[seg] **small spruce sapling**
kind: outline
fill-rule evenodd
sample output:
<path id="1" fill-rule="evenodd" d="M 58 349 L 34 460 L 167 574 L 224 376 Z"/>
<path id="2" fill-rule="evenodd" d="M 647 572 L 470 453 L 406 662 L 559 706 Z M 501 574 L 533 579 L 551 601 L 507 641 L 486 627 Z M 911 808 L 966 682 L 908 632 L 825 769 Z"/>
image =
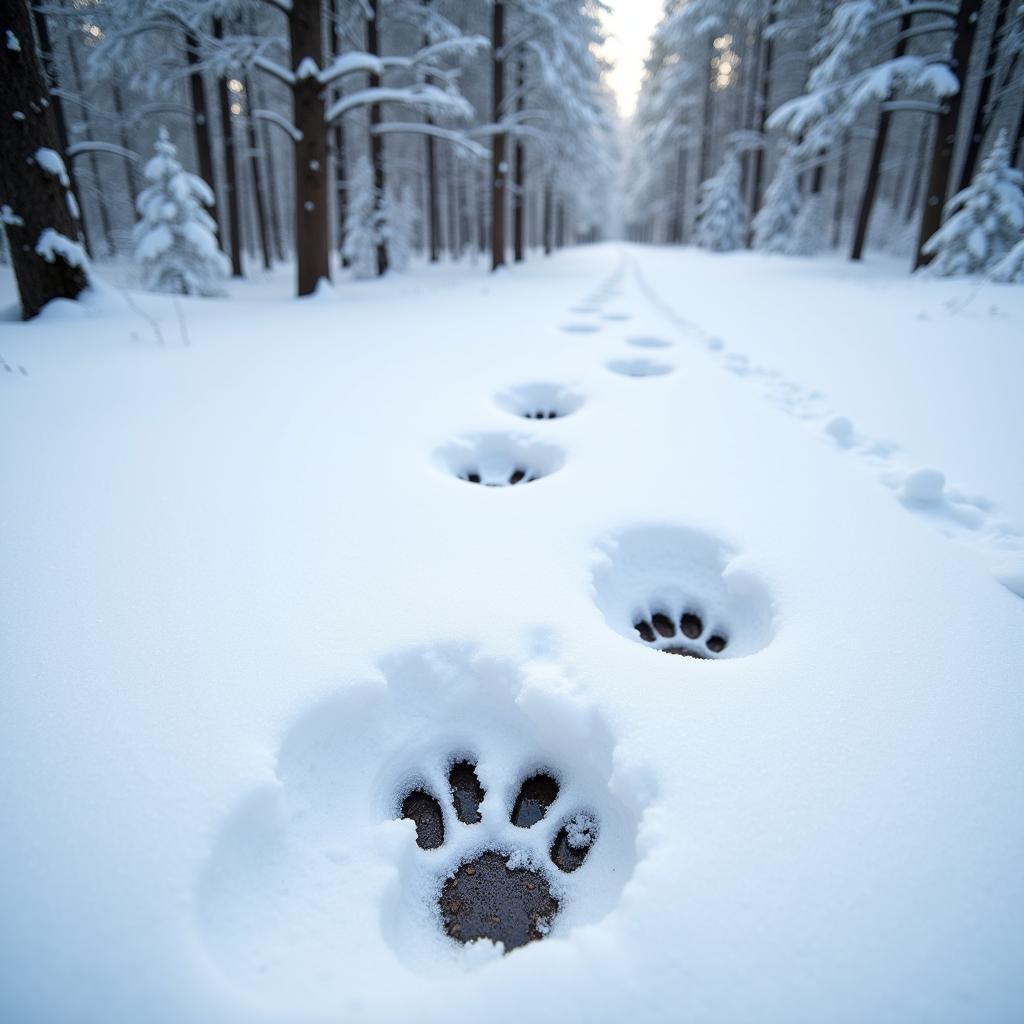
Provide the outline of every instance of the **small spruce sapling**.
<path id="1" fill-rule="evenodd" d="M 177 159 L 177 152 L 166 128 L 161 126 L 156 144 L 156 155 L 146 164 L 145 177 L 150 184 L 138 197 L 137 208 L 141 218 L 133 230 L 135 254 L 142 267 L 144 287 L 148 290 L 183 295 L 218 296 L 225 294 L 223 283 L 230 271 L 230 263 L 218 247 L 215 223 L 203 207 L 213 205 L 214 195 L 202 179 L 185 171 Z"/>

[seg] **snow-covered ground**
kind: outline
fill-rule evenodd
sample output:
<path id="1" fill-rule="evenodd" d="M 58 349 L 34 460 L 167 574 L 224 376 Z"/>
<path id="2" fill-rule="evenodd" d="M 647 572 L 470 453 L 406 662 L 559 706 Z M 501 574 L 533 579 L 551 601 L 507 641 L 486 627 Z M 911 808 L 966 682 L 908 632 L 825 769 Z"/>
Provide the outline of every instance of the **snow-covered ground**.
<path id="1" fill-rule="evenodd" d="M 0 1019 L 7 1021 L 531 1020 L 1014 1020 L 1024 1015 L 1024 636 L 1021 289 L 905 278 L 903 270 L 606 245 L 569 251 L 492 279 L 482 268 L 439 267 L 292 302 L 277 278 L 248 285 L 236 301 L 179 301 L 107 289 L 84 310 L 52 307 L 36 324 L 0 324 L 0 389 L 3 670 L 0 722 L 4 839 L 0 865 Z M 548 876 L 563 905 L 548 937 L 510 953 L 452 944 L 438 927 L 436 892 L 459 863 L 485 848 L 520 856 Z M 414 785 L 443 795 L 452 758 L 474 759 L 486 794 L 480 825 L 461 825 L 445 799 L 446 843 L 423 851 L 398 807 Z M 519 783 L 541 768 L 562 786 L 548 817 L 527 831 L 508 822 Z M 583 811 L 598 836 L 582 868 L 565 876 L 547 858 L 554 832 Z M 665 656 L 651 647 L 720 645 L 710 660 Z M 682 615 L 700 617 L 702 636 L 681 638 Z"/>

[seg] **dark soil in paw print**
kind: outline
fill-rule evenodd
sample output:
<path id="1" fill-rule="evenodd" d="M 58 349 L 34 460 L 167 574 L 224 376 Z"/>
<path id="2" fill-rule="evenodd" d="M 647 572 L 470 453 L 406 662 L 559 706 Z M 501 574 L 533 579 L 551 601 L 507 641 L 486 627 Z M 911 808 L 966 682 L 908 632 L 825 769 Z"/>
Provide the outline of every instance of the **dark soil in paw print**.
<path id="1" fill-rule="evenodd" d="M 531 482 L 538 477 L 532 475 L 525 468 L 517 467 L 505 478 L 497 478 L 491 477 L 487 480 L 483 480 L 480 473 L 471 471 L 460 478 L 474 484 L 481 484 L 486 487 L 493 487 L 514 486 L 518 484 Z"/>
<path id="2" fill-rule="evenodd" d="M 523 868 L 511 869 L 506 864 L 507 857 L 495 852 L 487 852 L 458 868 L 454 876 L 445 883 L 439 902 L 445 930 L 449 936 L 461 942 L 484 938 L 503 942 L 506 952 L 543 937 L 552 919 L 559 911 L 559 903 L 552 894 L 549 885 L 540 873 Z"/>
<path id="3" fill-rule="evenodd" d="M 646 619 L 638 619 L 633 625 L 638 636 L 646 644 L 655 645 L 661 652 L 699 659 L 706 659 L 723 653 L 728 645 L 728 638 L 724 631 L 707 629 L 700 615 L 696 611 L 689 610 L 674 618 L 662 610 L 652 614 Z M 662 640 L 672 640 L 673 644 L 665 645 Z"/>
<path id="4" fill-rule="evenodd" d="M 590 815 L 579 812 L 562 820 L 553 840 L 545 843 L 552 867 L 526 866 L 530 858 L 514 855 L 514 851 L 490 849 L 459 865 L 445 881 L 437 901 L 443 931 L 454 940 L 464 943 L 483 938 L 502 943 L 506 952 L 545 937 L 561 906 L 546 875 L 552 868 L 565 874 L 580 870 L 598 837 L 598 825 Z M 544 771 L 525 779 L 508 813 L 510 824 L 527 831 L 543 822 L 559 797 L 559 783 Z M 434 850 L 444 845 L 444 816 L 439 799 L 420 787 L 406 794 L 401 807 L 402 817 L 412 819 L 416 826 L 416 843 L 422 850 Z M 485 796 L 473 763 L 464 760 L 453 763 L 448 775 L 450 791 L 444 798 L 450 799 L 457 820 L 468 827 L 481 822 L 480 809 Z"/>

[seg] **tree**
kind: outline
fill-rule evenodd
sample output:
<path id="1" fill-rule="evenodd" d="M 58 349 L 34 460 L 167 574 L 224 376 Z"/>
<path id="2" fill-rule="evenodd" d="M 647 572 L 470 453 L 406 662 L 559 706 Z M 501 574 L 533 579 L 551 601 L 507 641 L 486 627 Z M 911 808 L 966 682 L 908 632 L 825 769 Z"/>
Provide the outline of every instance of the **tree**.
<path id="1" fill-rule="evenodd" d="M 231 271 L 230 262 L 217 246 L 215 222 L 203 207 L 213 205 L 213 193 L 200 177 L 184 171 L 177 158 L 177 151 L 165 126 L 161 127 L 155 147 L 156 152 L 145 168 L 145 178 L 150 184 L 138 198 L 138 211 L 141 217 L 133 232 L 136 258 L 142 266 L 144 285 L 147 290 L 185 295 L 215 296 L 224 294 L 223 280 Z"/>
<path id="2" fill-rule="evenodd" d="M 4 86 L 0 98 L 0 216 L 7 237 L 24 319 L 31 319 L 53 298 L 76 298 L 88 284 L 84 248 L 75 240 L 79 235 L 78 206 L 72 194 L 47 83 L 33 39 L 31 13 L 26 0 L 4 0 L 0 5 L 0 28 L 5 44 L 1 48 Z"/>
<path id="3" fill-rule="evenodd" d="M 790 254 L 793 250 L 793 239 L 802 204 L 797 167 L 792 154 L 787 152 L 781 159 L 765 195 L 764 202 L 753 221 L 753 240 L 755 248 L 766 252 Z"/>
<path id="4" fill-rule="evenodd" d="M 967 188 L 956 195 L 947 205 L 945 224 L 926 242 L 925 250 L 931 261 L 930 272 L 940 276 L 983 273 L 999 264 L 1012 251 L 1024 232 L 1024 173 L 1010 167 L 1008 138 L 1004 129 L 983 164 L 981 170 Z"/>
<path id="5" fill-rule="evenodd" d="M 377 255 L 380 246 L 386 245 L 387 239 L 382 206 L 377 200 L 372 167 L 368 158 L 359 157 L 349 181 L 349 197 L 344 237 L 344 254 L 357 278 L 364 279 L 376 276 L 378 268 Z"/>
<path id="6" fill-rule="evenodd" d="M 739 158 L 735 151 L 730 151 L 726 156 L 719 173 L 701 185 L 696 242 L 699 247 L 718 252 L 728 252 L 744 247 L 746 238 L 747 212 L 741 186 L 741 168 Z"/>
<path id="7" fill-rule="evenodd" d="M 492 271 L 504 266 L 506 261 L 506 189 L 508 170 L 506 158 L 506 133 L 498 128 L 504 113 L 504 88 L 505 6 L 503 0 L 492 0 L 492 26 L 491 30 L 492 52 L 492 121 L 496 127 L 492 140 L 491 180 L 492 196 L 491 234 L 492 238 Z"/>

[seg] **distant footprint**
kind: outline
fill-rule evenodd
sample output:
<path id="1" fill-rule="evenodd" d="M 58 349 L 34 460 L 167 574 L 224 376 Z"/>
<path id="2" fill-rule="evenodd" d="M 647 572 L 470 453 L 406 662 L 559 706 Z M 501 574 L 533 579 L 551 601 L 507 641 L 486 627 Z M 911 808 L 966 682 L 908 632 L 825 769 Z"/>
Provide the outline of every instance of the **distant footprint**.
<path id="1" fill-rule="evenodd" d="M 496 488 L 530 483 L 554 473 L 563 466 L 564 458 L 562 450 L 554 445 L 525 436 L 494 433 L 467 436 L 451 442 L 437 451 L 436 459 L 443 468 L 465 482 Z"/>
<path id="2" fill-rule="evenodd" d="M 627 339 L 627 344 L 637 348 L 653 350 L 656 349 L 663 349 L 671 347 L 673 343 L 667 340 L 661 338 L 650 336 L 635 336 Z"/>
<path id="3" fill-rule="evenodd" d="M 560 329 L 566 333 L 583 334 L 587 334 L 596 333 L 602 329 L 600 325 L 592 323 L 578 322 L 572 322 L 561 325 Z"/>
<path id="4" fill-rule="evenodd" d="M 507 411 L 524 418 L 538 420 L 547 420 L 563 418 L 576 412 L 583 404 L 584 398 L 566 386 L 550 383 L 537 383 L 523 385 L 513 388 L 497 396 L 497 403 Z"/>
<path id="5" fill-rule="evenodd" d="M 620 375 L 636 378 L 652 377 L 666 375 L 672 372 L 673 368 L 671 364 L 665 363 L 643 358 L 619 359 L 609 361 L 606 365 L 609 370 Z"/>
<path id="6" fill-rule="evenodd" d="M 741 568 L 734 553 L 718 538 L 682 527 L 654 526 L 633 528 L 607 541 L 593 576 L 597 601 L 609 625 L 618 633 L 658 651 L 704 660 L 749 655 L 764 647 L 772 637 L 773 609 L 765 587 L 756 576 Z"/>
<path id="7" fill-rule="evenodd" d="M 607 313 L 602 316 L 603 320 L 610 322 L 625 322 L 631 319 L 631 315 L 624 313 Z"/>

